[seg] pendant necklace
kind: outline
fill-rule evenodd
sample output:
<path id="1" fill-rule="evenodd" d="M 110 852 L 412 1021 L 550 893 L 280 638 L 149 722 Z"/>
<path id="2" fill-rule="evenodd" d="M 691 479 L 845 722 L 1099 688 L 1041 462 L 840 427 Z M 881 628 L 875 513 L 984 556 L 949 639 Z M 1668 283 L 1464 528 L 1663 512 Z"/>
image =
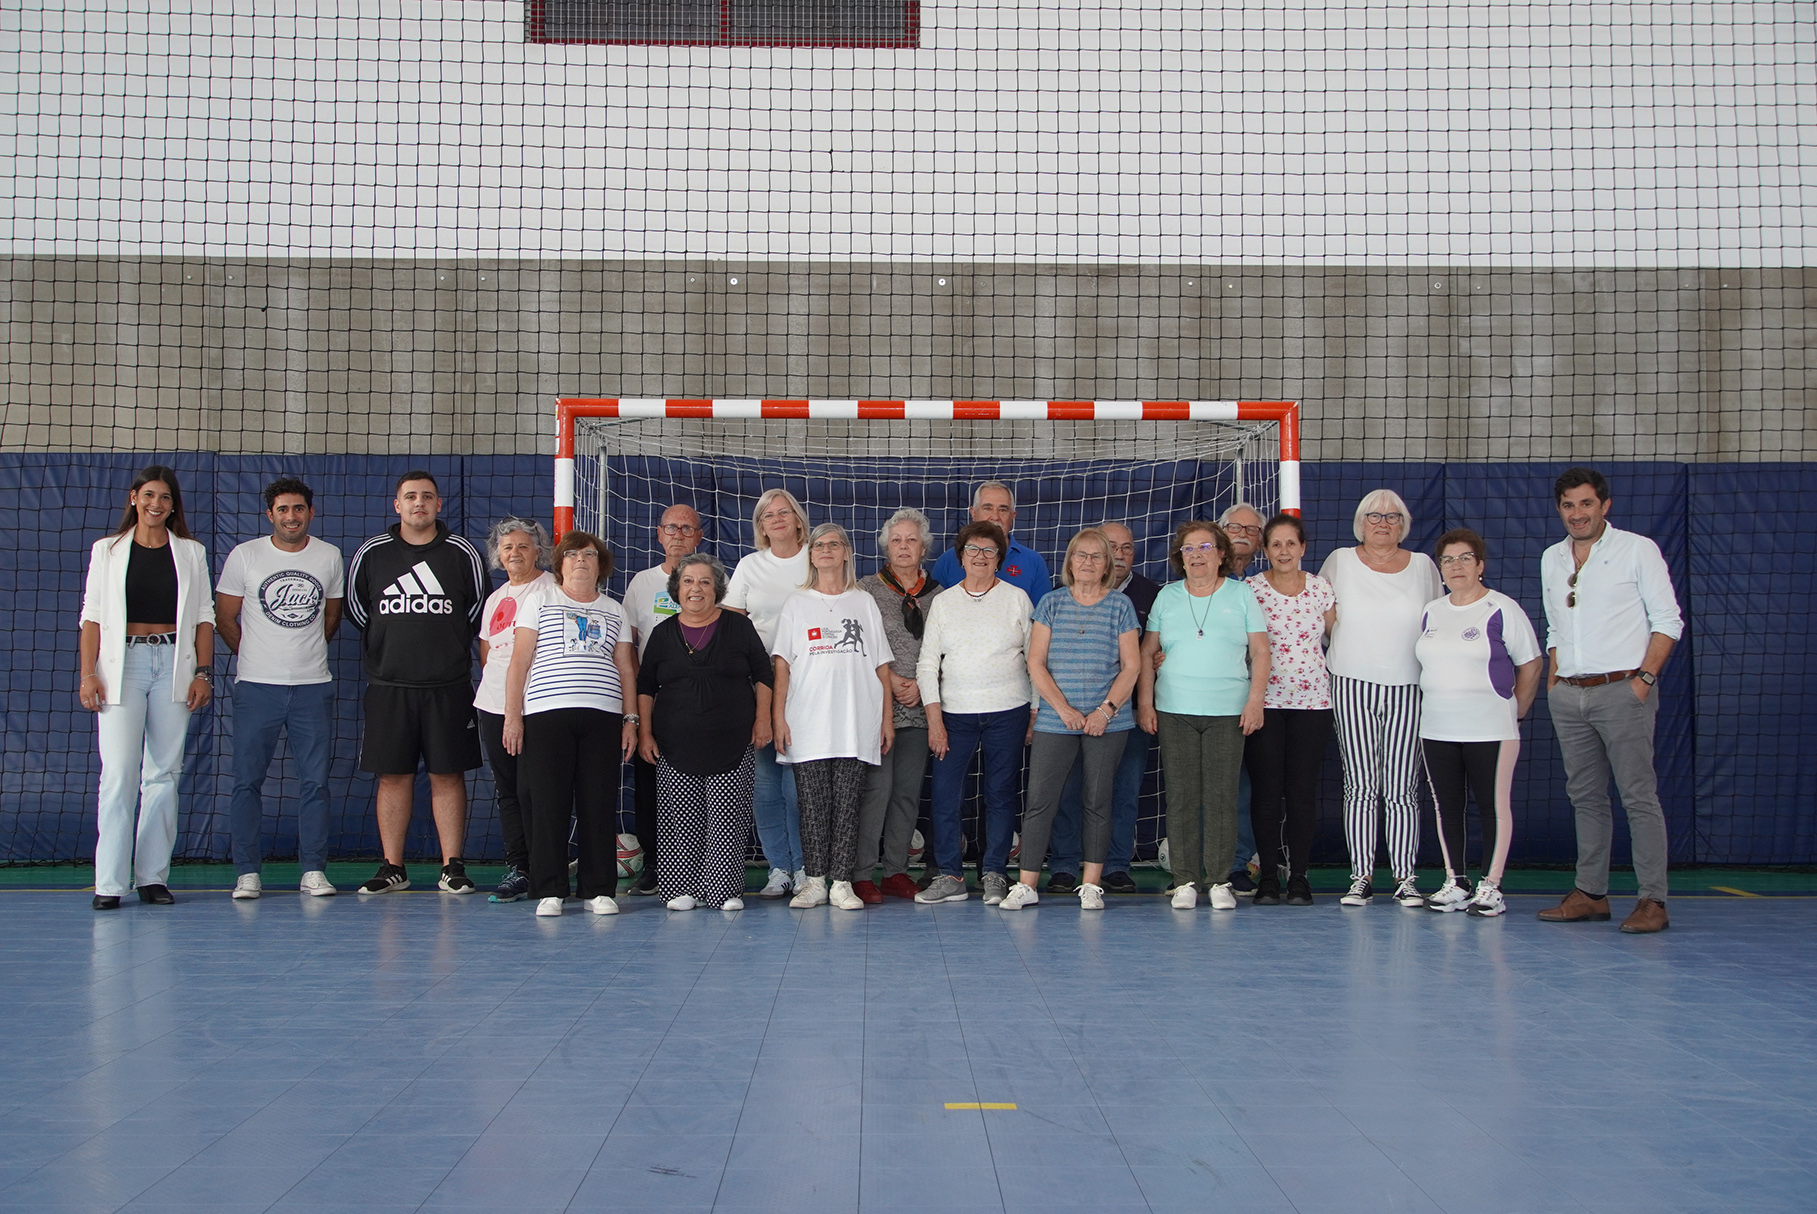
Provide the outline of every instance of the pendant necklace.
<path id="1" fill-rule="evenodd" d="M 1204 638 L 1203 625 L 1209 614 L 1211 600 L 1215 595 L 1215 590 L 1213 595 L 1204 596 L 1207 603 L 1205 614 L 1201 615 L 1191 603 L 1192 599 L 1199 596 L 1192 596 L 1189 591 L 1189 607 L 1197 627 L 1197 637 Z"/>

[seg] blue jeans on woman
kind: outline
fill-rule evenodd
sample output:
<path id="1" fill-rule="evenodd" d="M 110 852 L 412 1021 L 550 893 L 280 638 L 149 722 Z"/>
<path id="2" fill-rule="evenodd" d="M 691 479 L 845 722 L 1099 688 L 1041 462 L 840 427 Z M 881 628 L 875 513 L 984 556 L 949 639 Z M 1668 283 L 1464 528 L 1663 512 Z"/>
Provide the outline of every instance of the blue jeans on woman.
<path id="1" fill-rule="evenodd" d="M 794 775 L 789 766 L 777 762 L 773 745 L 755 751 L 755 783 L 753 795 L 753 814 L 760 845 L 770 866 L 792 874 L 804 869 L 804 861 L 799 829 L 799 813 Z"/>
<path id="2" fill-rule="evenodd" d="M 983 749 L 982 788 L 986 809 L 986 844 L 979 867 L 981 873 L 1005 873 L 1019 808 L 1019 789 L 1023 751 L 1029 723 L 1029 709 L 1024 705 L 996 713 L 943 713 L 949 748 L 946 757 L 933 760 L 931 821 L 934 834 L 934 850 L 941 874 L 959 876 L 964 871 L 961 844 L 964 785 L 973 755 Z"/>

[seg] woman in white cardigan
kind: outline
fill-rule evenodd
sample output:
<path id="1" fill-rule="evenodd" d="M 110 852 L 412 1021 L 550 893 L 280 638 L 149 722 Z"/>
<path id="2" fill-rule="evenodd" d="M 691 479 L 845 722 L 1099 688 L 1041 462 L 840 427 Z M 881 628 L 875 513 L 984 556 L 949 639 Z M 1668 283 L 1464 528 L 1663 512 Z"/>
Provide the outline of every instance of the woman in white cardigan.
<path id="1" fill-rule="evenodd" d="M 162 906 L 175 902 L 166 885 L 176 833 L 177 793 L 190 714 L 211 701 L 214 616 L 206 549 L 189 536 L 176 474 L 166 466 L 146 467 L 134 480 L 118 531 L 93 545 L 81 615 L 81 706 L 97 713 L 101 760 L 94 910 L 115 910 L 131 882 L 144 902 Z"/>

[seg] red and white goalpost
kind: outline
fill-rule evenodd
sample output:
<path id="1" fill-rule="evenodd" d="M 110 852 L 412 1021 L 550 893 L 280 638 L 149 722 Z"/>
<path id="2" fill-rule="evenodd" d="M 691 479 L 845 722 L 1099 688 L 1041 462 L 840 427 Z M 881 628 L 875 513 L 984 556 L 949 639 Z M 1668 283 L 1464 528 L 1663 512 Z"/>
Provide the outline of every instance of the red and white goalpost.
<path id="1" fill-rule="evenodd" d="M 764 456 L 782 435 L 782 455 L 836 461 L 874 454 L 876 443 L 902 441 L 919 454 L 948 456 L 974 448 L 980 474 L 990 475 L 993 460 L 1022 459 L 1042 451 L 1057 464 L 1075 462 L 1088 453 L 1151 461 L 1187 448 L 1230 463 L 1234 495 L 1259 506 L 1300 513 L 1299 409 L 1296 402 L 1202 402 L 758 400 L 564 398 L 557 401 L 557 444 L 553 522 L 557 535 L 579 524 L 597 530 L 611 513 L 604 463 L 614 452 L 615 436 L 632 436 L 622 450 L 706 460 Z M 992 430 L 1012 427 L 1000 441 Z"/>

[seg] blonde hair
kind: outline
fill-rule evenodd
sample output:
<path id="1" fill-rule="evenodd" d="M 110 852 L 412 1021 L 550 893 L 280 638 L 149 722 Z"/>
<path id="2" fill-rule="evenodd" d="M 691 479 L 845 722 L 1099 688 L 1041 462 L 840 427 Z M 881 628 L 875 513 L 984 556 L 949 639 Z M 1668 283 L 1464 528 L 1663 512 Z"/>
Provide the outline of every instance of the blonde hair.
<path id="1" fill-rule="evenodd" d="M 806 546 L 810 549 L 807 578 L 801 585 L 802 589 L 814 590 L 818 587 L 819 572 L 813 565 L 811 552 L 812 544 L 827 535 L 837 535 L 846 548 L 843 570 L 844 576 L 843 589 L 847 591 L 856 588 L 858 579 L 855 570 L 855 561 L 852 544 L 849 535 L 843 527 L 836 523 L 827 522 L 819 525 L 813 529 Z"/>
<path id="2" fill-rule="evenodd" d="M 805 511 L 797 499 L 787 489 L 773 488 L 763 492 L 758 499 L 752 514 L 753 541 L 754 547 L 759 550 L 766 550 L 771 547 L 771 543 L 763 528 L 761 519 L 767 508 L 778 499 L 785 501 L 796 517 L 798 538 L 804 544 L 808 541 L 809 525 Z"/>
<path id="3" fill-rule="evenodd" d="M 1069 588 L 1076 584 L 1071 562 L 1075 551 L 1082 541 L 1100 544 L 1105 561 L 1099 584 L 1104 589 L 1110 588 L 1114 565 L 1111 542 L 1103 531 L 1095 527 L 1089 527 L 1080 531 L 1069 541 L 1065 551 L 1060 575 L 1062 584 Z"/>
<path id="4" fill-rule="evenodd" d="M 1397 543 L 1404 542 L 1412 528 L 1412 517 L 1404 500 L 1394 490 L 1379 488 L 1364 496 L 1357 507 L 1353 519 L 1353 534 L 1359 543 L 1364 541 L 1365 514 L 1372 512 L 1388 513 L 1399 512 L 1402 520 Z"/>

